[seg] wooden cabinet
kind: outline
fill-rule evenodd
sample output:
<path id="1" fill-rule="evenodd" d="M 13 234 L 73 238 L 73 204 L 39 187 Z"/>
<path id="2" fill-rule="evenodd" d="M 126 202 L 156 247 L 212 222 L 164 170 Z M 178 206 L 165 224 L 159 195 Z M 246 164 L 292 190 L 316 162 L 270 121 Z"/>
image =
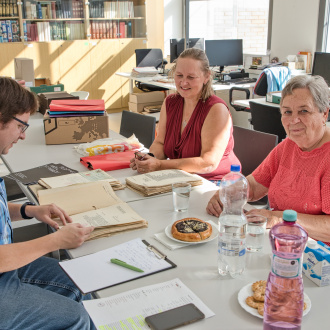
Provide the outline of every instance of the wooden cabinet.
<path id="1" fill-rule="evenodd" d="M 87 3 L 80 1 L 40 1 L 40 5 L 45 5 L 41 9 L 41 15 L 48 13 L 53 4 L 59 2 L 71 12 L 65 16 L 74 16 L 73 9 L 76 3 L 83 5 L 83 11 L 75 9 L 75 16 L 83 13 L 83 17 L 59 18 L 35 18 L 30 9 L 26 10 L 26 3 L 39 4 L 36 2 L 23 0 L 23 5 L 18 5 L 21 42 L 0 42 L 0 75 L 14 76 L 14 57 L 24 57 L 34 59 L 35 78 L 49 78 L 52 83 L 63 83 L 66 91 L 87 90 L 90 94 L 89 99 L 104 99 L 107 110 L 119 109 L 127 106 L 128 94 L 128 81 L 114 74 L 118 71 L 129 72 L 135 65 L 135 48 L 141 48 L 154 47 L 163 48 L 164 40 L 163 0 L 103 1 L 91 1 Z M 66 24 L 83 24 L 84 37 L 72 40 L 53 40 L 52 36 L 58 38 L 59 32 L 52 33 L 50 41 L 30 41 L 26 30 L 24 35 L 24 26 L 40 23 L 46 26 Z M 124 17 L 120 14 L 112 14 L 118 17 L 106 18 L 98 16 L 109 16 L 104 6 L 108 8 L 109 4 L 124 5 L 133 4 L 134 17 Z M 103 22 L 105 22 L 105 36 L 108 36 L 107 27 L 107 22 L 118 23 L 119 29 L 117 37 L 103 38 L 103 32 L 93 35 L 94 22 L 103 29 Z M 126 38 L 120 36 L 120 22 L 125 22 L 125 29 L 122 25 Z M 145 14 L 152 15 L 148 20 Z M 127 29 L 127 25 L 131 25 L 131 29 Z M 1 22 L 4 17 L 0 17 Z"/>

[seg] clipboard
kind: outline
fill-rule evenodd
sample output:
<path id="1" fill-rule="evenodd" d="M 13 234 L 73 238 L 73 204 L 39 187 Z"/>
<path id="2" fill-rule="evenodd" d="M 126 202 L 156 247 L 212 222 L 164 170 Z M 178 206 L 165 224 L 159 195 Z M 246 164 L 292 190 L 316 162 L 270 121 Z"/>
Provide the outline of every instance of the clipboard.
<path id="1" fill-rule="evenodd" d="M 174 263 L 167 258 L 161 251 L 141 238 L 137 238 L 102 251 L 67 261 L 60 262 L 59 264 L 64 271 L 71 279 L 79 289 L 84 294 L 100 290 L 109 287 L 124 283 L 177 267 Z M 116 258 L 145 271 L 142 273 L 138 272 L 110 263 L 111 258 Z"/>

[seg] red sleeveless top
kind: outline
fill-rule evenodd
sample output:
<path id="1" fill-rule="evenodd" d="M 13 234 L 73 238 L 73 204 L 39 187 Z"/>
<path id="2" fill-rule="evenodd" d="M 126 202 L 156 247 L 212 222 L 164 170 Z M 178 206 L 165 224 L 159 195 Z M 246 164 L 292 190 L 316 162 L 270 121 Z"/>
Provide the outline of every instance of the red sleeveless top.
<path id="1" fill-rule="evenodd" d="M 225 105 L 229 111 L 228 107 L 224 101 L 215 95 L 210 96 L 205 102 L 199 100 L 188 122 L 181 135 L 181 130 L 183 111 L 184 99 L 178 94 L 171 94 L 166 99 L 166 112 L 167 116 L 166 133 L 164 143 L 164 152 L 167 158 L 174 159 L 197 157 L 201 156 L 201 131 L 205 120 L 212 106 L 217 103 L 221 103 Z M 231 126 L 231 132 L 228 144 L 226 148 L 223 156 L 218 166 L 213 172 L 199 175 L 209 180 L 219 180 L 226 174 L 230 172 L 230 166 L 233 164 L 241 164 L 233 151 L 234 144 L 233 133 L 233 127 Z"/>

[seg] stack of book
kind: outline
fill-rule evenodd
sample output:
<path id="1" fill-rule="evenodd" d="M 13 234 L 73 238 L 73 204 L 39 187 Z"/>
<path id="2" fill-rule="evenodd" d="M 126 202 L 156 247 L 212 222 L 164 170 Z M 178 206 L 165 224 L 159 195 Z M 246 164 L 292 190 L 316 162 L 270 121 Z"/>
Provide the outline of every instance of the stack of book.
<path id="1" fill-rule="evenodd" d="M 18 20 L 2 20 L 4 21 L 0 21 L 0 43 L 13 42 L 19 42 L 20 40 L 20 33 L 19 24 Z"/>
<path id="2" fill-rule="evenodd" d="M 49 117 L 64 117 L 85 116 L 103 116 L 105 113 L 105 105 L 104 100 L 74 100 L 66 99 L 64 100 L 52 100 L 49 106 L 49 112 L 48 110 Z"/>
<path id="3" fill-rule="evenodd" d="M 203 182 L 201 177 L 195 174 L 191 174 L 181 170 L 161 170 L 163 171 L 158 171 L 130 177 L 126 178 L 126 183 L 127 187 L 145 196 L 150 196 L 164 193 L 172 191 L 172 184 L 180 182 L 188 182 L 193 186 L 202 185 Z"/>
<path id="4" fill-rule="evenodd" d="M 132 71 L 131 76 L 136 77 L 143 77 L 154 76 L 158 74 L 158 70 L 154 67 L 134 67 Z"/>
<path id="5" fill-rule="evenodd" d="M 46 205 L 51 203 L 55 204 L 67 212 L 71 216 L 73 223 L 79 223 L 85 226 L 94 226 L 95 228 L 91 234 L 89 240 L 110 236 L 114 234 L 131 230 L 144 228 L 148 227 L 148 222 L 140 216 L 126 203 L 122 201 L 116 196 L 108 182 L 102 181 L 88 183 L 78 184 L 65 187 L 41 190 L 37 192 L 39 203 L 41 205 Z M 61 226 L 64 224 L 59 219 L 53 219 Z"/>

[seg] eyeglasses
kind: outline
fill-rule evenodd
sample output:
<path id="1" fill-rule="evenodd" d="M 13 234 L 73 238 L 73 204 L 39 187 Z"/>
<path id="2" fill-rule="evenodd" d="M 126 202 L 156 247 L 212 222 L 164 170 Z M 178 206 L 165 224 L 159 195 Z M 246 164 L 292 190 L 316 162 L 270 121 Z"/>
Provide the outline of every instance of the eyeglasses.
<path id="1" fill-rule="evenodd" d="M 24 126 L 19 126 L 21 130 L 21 133 L 24 133 L 27 129 L 29 126 L 29 124 L 25 123 L 27 122 L 22 121 L 19 119 L 13 116 L 12 118 Z"/>

